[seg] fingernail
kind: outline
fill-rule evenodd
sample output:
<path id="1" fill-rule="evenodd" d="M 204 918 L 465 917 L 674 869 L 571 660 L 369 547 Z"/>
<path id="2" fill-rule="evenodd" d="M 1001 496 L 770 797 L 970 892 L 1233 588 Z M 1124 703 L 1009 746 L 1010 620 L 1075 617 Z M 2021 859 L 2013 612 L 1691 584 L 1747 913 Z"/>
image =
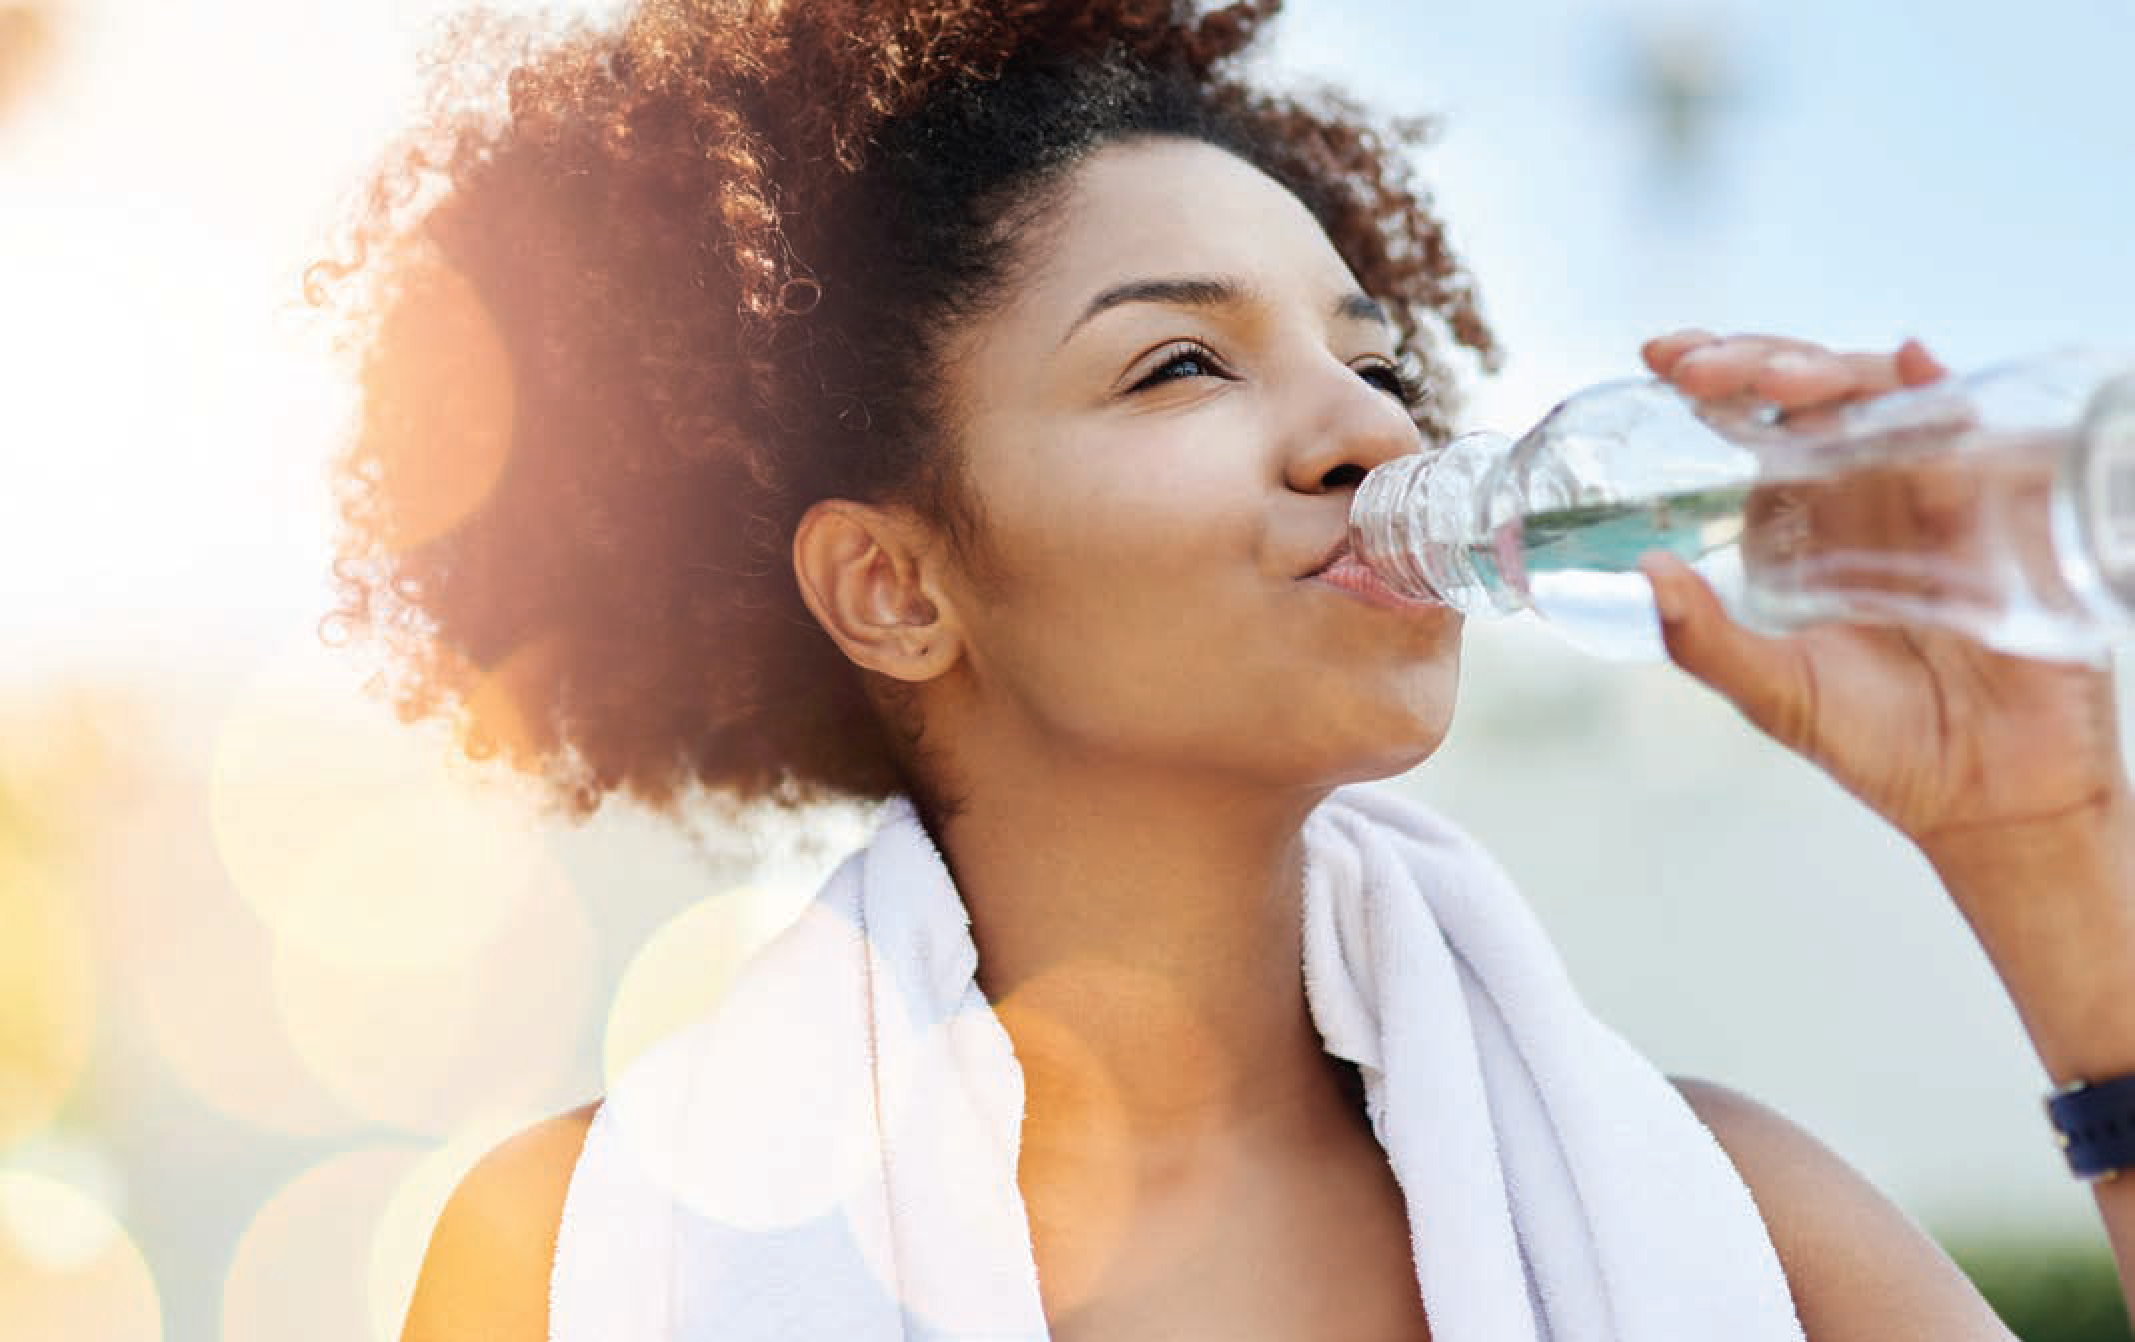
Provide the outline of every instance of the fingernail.
<path id="1" fill-rule="evenodd" d="M 1673 578 L 1663 575 L 1664 561 L 1649 559 L 1640 563 L 1648 578 L 1653 590 L 1656 609 L 1662 622 L 1672 624 L 1681 617 L 1681 604 L 1679 595 L 1673 585 Z"/>
<path id="2" fill-rule="evenodd" d="M 1656 610 L 1661 621 L 1665 624 L 1673 624 L 1679 621 L 1682 613 L 1678 596 L 1672 587 L 1665 585 L 1655 585 Z"/>
<path id="3" fill-rule="evenodd" d="M 1773 355 L 1768 362 L 1767 366 L 1770 371 L 1784 375 L 1798 374 L 1809 371 L 1816 366 L 1816 361 L 1809 356 L 1796 351 L 1785 351 Z"/>

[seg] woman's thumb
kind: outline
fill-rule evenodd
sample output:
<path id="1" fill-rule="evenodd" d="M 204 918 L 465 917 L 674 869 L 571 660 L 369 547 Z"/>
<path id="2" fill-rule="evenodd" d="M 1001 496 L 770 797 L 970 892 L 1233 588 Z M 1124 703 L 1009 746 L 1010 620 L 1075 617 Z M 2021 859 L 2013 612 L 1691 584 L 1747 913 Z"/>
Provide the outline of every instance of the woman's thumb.
<path id="1" fill-rule="evenodd" d="M 1797 750 L 1805 746 L 1814 715 L 1814 684 L 1799 649 L 1787 640 L 1765 637 L 1741 628 L 1727 613 L 1713 589 L 1679 557 L 1664 551 L 1652 551 L 1641 557 L 1640 566 L 1652 585 L 1664 643 L 1671 661 L 1733 703 L 1750 722 L 1782 744 Z"/>

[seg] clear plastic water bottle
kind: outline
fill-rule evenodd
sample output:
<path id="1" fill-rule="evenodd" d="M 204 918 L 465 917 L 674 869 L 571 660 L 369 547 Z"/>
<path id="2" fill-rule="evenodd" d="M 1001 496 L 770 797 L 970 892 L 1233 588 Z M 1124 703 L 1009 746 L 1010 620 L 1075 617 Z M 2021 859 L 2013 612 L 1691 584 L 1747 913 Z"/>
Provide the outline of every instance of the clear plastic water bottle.
<path id="1" fill-rule="evenodd" d="M 1770 406 L 1696 403 L 1658 380 L 1605 383 L 1572 396 L 1517 442 L 1492 433 L 1465 434 L 1441 450 L 1381 465 L 1360 484 L 1350 517 L 1353 553 L 1395 590 L 1477 614 L 1531 610 L 1588 650 L 1618 659 L 1663 656 L 1650 587 L 1636 560 L 1651 548 L 1673 551 L 1709 580 L 1739 623 L 1771 633 L 1825 620 L 1944 625 L 2016 655 L 2099 664 L 2135 626 L 2135 358 L 2082 351 L 2039 357 L 1782 421 Z"/>

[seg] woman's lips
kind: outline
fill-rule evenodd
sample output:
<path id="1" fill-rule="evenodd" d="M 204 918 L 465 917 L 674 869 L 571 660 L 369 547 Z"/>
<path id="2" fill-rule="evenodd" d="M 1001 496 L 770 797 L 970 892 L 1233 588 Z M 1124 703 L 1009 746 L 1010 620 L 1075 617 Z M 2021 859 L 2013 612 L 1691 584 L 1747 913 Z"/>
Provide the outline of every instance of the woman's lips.
<path id="1" fill-rule="evenodd" d="M 1310 580 L 1329 584 L 1371 604 L 1393 609 L 1443 611 L 1451 610 L 1441 602 L 1408 597 L 1395 592 L 1372 570 L 1361 563 L 1351 554 L 1344 553 L 1326 568 L 1310 576 Z"/>

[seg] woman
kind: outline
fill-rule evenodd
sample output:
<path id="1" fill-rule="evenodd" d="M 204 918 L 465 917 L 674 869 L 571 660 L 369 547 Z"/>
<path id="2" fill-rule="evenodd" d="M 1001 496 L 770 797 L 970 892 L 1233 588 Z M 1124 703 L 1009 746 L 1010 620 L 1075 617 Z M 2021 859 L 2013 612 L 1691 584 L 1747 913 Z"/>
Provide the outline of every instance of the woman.
<path id="1" fill-rule="evenodd" d="M 1023 1088 L 1017 1181 L 1051 1337 L 1428 1337 L 1430 1231 L 1413 1223 L 1351 1066 L 1326 1049 L 1306 1002 L 1299 943 L 1300 832 L 1337 786 L 1413 768 L 1442 741 L 1454 701 L 1461 622 L 1449 611 L 1393 601 L 1341 555 L 1349 497 L 1369 468 L 1441 438 L 1450 415 L 1448 344 L 1494 355 L 1467 281 L 1389 140 L 1340 102 L 1305 104 L 1251 90 L 1232 68 L 1273 3 L 1194 14 L 1168 4 L 736 4 L 653 4 L 513 59 L 508 118 L 441 112 L 448 152 L 419 153 L 381 180 L 355 250 L 383 279 L 366 349 L 366 417 L 346 467 L 345 615 L 397 648 L 409 706 L 457 712 L 484 749 L 548 776 L 581 811 L 618 792 L 662 808 L 908 794 L 969 916 L 979 987 L 1013 1046 Z M 1994 961 L 2055 1081 L 2135 1071 L 2135 1013 L 2114 989 L 2135 967 L 2135 839 L 2105 674 L 1998 657 L 1952 635 L 1840 627 L 1771 640 L 1735 628 L 1696 577 L 1656 557 L 1651 570 L 1671 657 L 1900 827 L 1928 855 Z M 1799 1128 L 1719 1085 L 1674 1082 L 1749 1186 L 1807 1338 L 2006 1337 L 1966 1279 L 1902 1214 Z M 558 1231 L 593 1105 L 510 1140 L 470 1173 L 438 1224 L 405 1336 L 543 1338 Z M 1839 355 L 1796 342 L 1682 332 L 1646 346 L 1650 368 L 1701 398 L 1752 393 L 1795 413 L 1940 375 L 1925 351 Z M 2124 1181 L 2098 1192 L 2124 1266 L 2135 1256 L 2135 1196 Z M 505 35 L 470 28 L 459 71 L 482 73 Z M 442 195 L 410 195 L 431 162 L 450 166 Z"/>

